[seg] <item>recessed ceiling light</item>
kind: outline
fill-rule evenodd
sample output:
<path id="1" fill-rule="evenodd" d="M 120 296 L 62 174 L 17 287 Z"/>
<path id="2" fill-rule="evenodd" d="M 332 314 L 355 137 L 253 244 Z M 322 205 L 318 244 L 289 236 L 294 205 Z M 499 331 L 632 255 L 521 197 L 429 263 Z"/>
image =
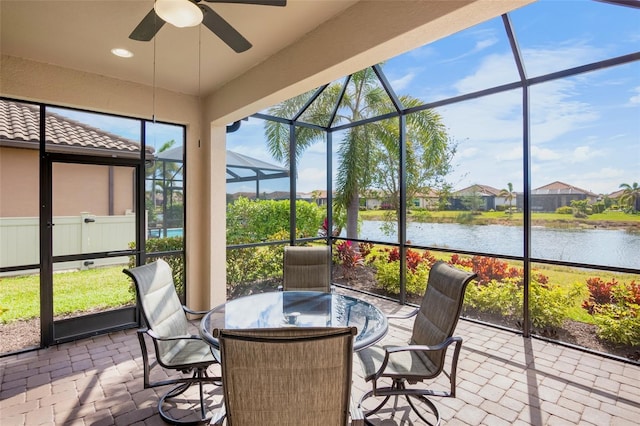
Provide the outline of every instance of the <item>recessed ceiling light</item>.
<path id="1" fill-rule="evenodd" d="M 129 58 L 134 56 L 132 52 L 126 49 L 122 48 L 113 48 L 111 51 L 114 55 L 125 58 Z"/>

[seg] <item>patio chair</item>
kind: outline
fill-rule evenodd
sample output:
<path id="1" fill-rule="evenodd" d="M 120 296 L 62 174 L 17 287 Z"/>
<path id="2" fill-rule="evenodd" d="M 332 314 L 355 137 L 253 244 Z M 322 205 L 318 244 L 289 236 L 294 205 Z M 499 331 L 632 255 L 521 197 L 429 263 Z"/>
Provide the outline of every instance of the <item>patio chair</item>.
<path id="1" fill-rule="evenodd" d="M 405 396 L 412 410 L 427 424 L 440 424 L 440 414 L 436 406 L 427 396 L 455 397 L 457 364 L 463 338 L 453 335 L 462 307 L 467 284 L 477 276 L 472 273 L 460 270 L 443 262 L 436 262 L 430 270 L 426 291 L 419 308 L 405 316 L 387 316 L 391 318 L 410 318 L 415 316 L 411 338 L 407 345 L 391 345 L 382 340 L 382 345 L 371 346 L 358 353 L 364 373 L 365 380 L 372 383 L 372 389 L 361 397 L 359 407 L 368 397 L 384 397 L 383 401 L 375 408 L 364 413 L 365 419 L 379 411 L 387 402 L 391 396 L 395 396 L 394 411 L 397 404 L 398 396 Z M 443 372 L 449 380 L 450 389 L 428 390 L 422 381 L 437 378 Z M 411 398 L 421 401 L 431 413 L 428 420 L 417 408 Z M 449 345 L 453 345 L 453 353 L 449 370 L 445 372 L 445 361 Z M 419 387 L 406 387 L 407 383 L 411 385 L 419 384 Z M 385 383 L 380 383 L 380 379 L 387 379 Z"/>
<path id="2" fill-rule="evenodd" d="M 171 267 L 161 259 L 149 264 L 122 271 L 133 279 L 137 292 L 138 304 L 141 308 L 146 327 L 137 331 L 144 364 L 144 389 L 174 384 L 158 401 L 158 411 L 162 419 L 171 424 L 195 424 L 208 422 L 212 415 L 207 415 L 203 399 L 203 383 L 221 384 L 221 377 L 209 376 L 207 369 L 219 359 L 219 353 L 214 353 L 213 349 L 197 335 L 190 334 L 186 313 L 200 315 L 207 312 L 193 311 L 181 305 L 174 286 Z M 176 420 L 164 410 L 165 401 L 183 394 L 192 384 L 199 384 L 199 420 Z M 154 382 L 150 381 L 150 371 L 158 364 L 165 369 L 178 371 L 191 376 L 183 376 Z M 145 335 L 152 339 L 155 351 L 155 362 L 150 364 Z"/>
<path id="3" fill-rule="evenodd" d="M 279 425 L 336 426 L 347 425 L 351 416 L 351 425 L 363 425 L 363 419 L 355 404 L 351 402 L 353 340 L 356 333 L 355 327 L 285 327 L 281 328 L 243 329 L 215 329 L 212 334 L 219 340 L 223 381 L 224 407 L 211 424 L 223 424 L 225 419 L 228 426 L 272 426 Z"/>
<path id="4" fill-rule="evenodd" d="M 283 285 L 278 289 L 286 291 L 296 290 L 299 291 L 312 291 L 329 292 L 332 290 L 331 283 L 331 247 L 327 245 L 323 246 L 285 246 L 283 260 Z"/>

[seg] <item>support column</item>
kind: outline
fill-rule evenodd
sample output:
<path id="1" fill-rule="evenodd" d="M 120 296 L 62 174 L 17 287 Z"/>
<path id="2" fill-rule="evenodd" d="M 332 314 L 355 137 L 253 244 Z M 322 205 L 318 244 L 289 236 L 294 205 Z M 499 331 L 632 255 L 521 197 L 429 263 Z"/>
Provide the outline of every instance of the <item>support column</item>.
<path id="1" fill-rule="evenodd" d="M 211 125 L 211 136 L 210 141 L 204 143 L 210 143 L 210 215 L 208 219 L 210 228 L 210 280 L 209 299 L 211 308 L 226 301 L 226 126 L 215 127 Z"/>

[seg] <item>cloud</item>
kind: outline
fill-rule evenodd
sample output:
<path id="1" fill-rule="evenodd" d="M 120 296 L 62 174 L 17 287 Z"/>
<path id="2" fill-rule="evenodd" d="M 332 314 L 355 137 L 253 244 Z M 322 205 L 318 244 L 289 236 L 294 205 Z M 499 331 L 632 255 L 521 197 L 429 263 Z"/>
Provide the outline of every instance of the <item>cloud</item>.
<path id="1" fill-rule="evenodd" d="M 324 168 L 305 167 L 303 170 L 301 170 L 296 183 L 297 191 L 300 192 L 312 192 L 310 191 L 326 188 L 326 169 Z"/>
<path id="2" fill-rule="evenodd" d="M 504 151 L 502 151 L 496 155 L 496 159 L 500 161 L 509 161 L 522 159 L 523 155 L 523 151 L 522 147 L 519 143 L 518 145 L 514 147 Z"/>
<path id="3" fill-rule="evenodd" d="M 579 146 L 574 149 L 570 159 L 572 163 L 584 162 L 596 157 L 602 156 L 602 151 L 592 149 L 588 146 Z"/>
<path id="4" fill-rule="evenodd" d="M 544 46 L 540 46 L 533 48 L 523 49 L 522 54 L 526 67 L 527 75 L 530 77 L 544 75 L 556 71 L 571 68 L 596 61 L 604 57 L 610 56 L 602 49 L 592 46 L 581 40 L 566 40 L 563 42 L 554 44 L 548 47 Z"/>
<path id="5" fill-rule="evenodd" d="M 471 148 L 462 149 L 457 153 L 456 158 L 462 159 L 467 158 L 475 158 L 479 150 L 475 147 L 471 147 Z"/>
<path id="6" fill-rule="evenodd" d="M 485 50 L 499 42 L 499 38 L 495 36 L 493 30 L 476 30 L 467 34 L 472 38 L 476 38 L 473 48 L 457 56 L 448 58 L 440 63 L 443 63 L 455 62 L 466 57 L 474 55 Z"/>
<path id="7" fill-rule="evenodd" d="M 598 194 L 608 194 L 617 190 L 618 190 L 620 183 L 625 180 L 625 176 L 629 176 L 628 171 L 607 167 L 606 167 L 586 173 L 577 173 L 571 174 L 568 178 L 572 184 L 580 188 L 585 189 Z"/>
<path id="8" fill-rule="evenodd" d="M 531 146 L 531 157 L 537 160 L 544 161 L 556 160 L 562 158 L 562 155 L 559 153 L 547 148 L 541 148 L 537 146 Z"/>
<path id="9" fill-rule="evenodd" d="M 519 80 L 515 62 L 511 53 L 506 53 L 502 54 L 495 54 L 489 55 L 482 60 L 475 72 L 459 80 L 454 85 L 459 94 L 469 93 L 503 84 L 514 82 Z"/>
<path id="10" fill-rule="evenodd" d="M 407 86 L 409 86 L 412 81 L 415 77 L 415 73 L 413 72 L 409 72 L 409 73 L 401 77 L 390 82 L 391 86 L 396 92 L 397 93 L 404 90 Z"/>
<path id="11" fill-rule="evenodd" d="M 464 102 L 449 105 L 437 109 L 449 131 L 452 138 L 457 141 L 472 140 L 476 142 L 487 142 L 510 141 L 522 139 L 522 98 L 519 91 L 509 91 Z"/>
<path id="12" fill-rule="evenodd" d="M 579 92 L 576 88 L 576 82 L 571 80 L 557 80 L 532 87 L 530 99 L 531 121 L 531 134 L 533 143 L 540 144 L 556 140 L 579 127 L 596 122 L 600 117 L 592 105 L 575 99 Z"/>
<path id="13" fill-rule="evenodd" d="M 624 175 L 623 171 L 620 169 L 608 167 L 605 167 L 593 172 L 581 175 L 587 178 L 610 178 L 614 177 L 616 178 L 620 177 Z"/>
<path id="14" fill-rule="evenodd" d="M 633 88 L 632 90 L 635 94 L 630 97 L 628 104 L 634 106 L 640 104 L 640 86 Z"/>

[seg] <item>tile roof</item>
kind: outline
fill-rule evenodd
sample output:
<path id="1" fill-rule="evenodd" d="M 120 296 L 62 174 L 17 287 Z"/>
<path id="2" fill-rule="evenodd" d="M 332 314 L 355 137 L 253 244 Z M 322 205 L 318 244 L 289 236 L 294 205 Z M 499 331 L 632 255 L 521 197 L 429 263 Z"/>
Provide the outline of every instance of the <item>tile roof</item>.
<path id="1" fill-rule="evenodd" d="M 477 194 L 481 196 L 498 196 L 501 191 L 491 186 L 485 185 L 475 184 L 460 190 L 454 192 L 453 195 L 458 196 L 473 195 Z"/>
<path id="2" fill-rule="evenodd" d="M 68 118 L 48 111 L 46 118 L 46 133 L 47 139 L 46 143 L 68 152 L 90 150 L 83 153 L 93 153 L 97 150 L 106 150 L 110 152 L 140 153 L 140 143 Z M 37 105 L 4 100 L 0 100 L 0 143 L 16 147 L 37 148 L 39 141 L 39 123 L 40 111 Z M 151 155 L 154 151 L 152 147 L 146 147 L 147 153 Z"/>
<path id="3" fill-rule="evenodd" d="M 534 189 L 531 193 L 535 195 L 548 195 L 571 194 L 582 194 L 595 197 L 598 195 L 592 192 L 558 181 L 556 181 L 541 187 Z"/>

